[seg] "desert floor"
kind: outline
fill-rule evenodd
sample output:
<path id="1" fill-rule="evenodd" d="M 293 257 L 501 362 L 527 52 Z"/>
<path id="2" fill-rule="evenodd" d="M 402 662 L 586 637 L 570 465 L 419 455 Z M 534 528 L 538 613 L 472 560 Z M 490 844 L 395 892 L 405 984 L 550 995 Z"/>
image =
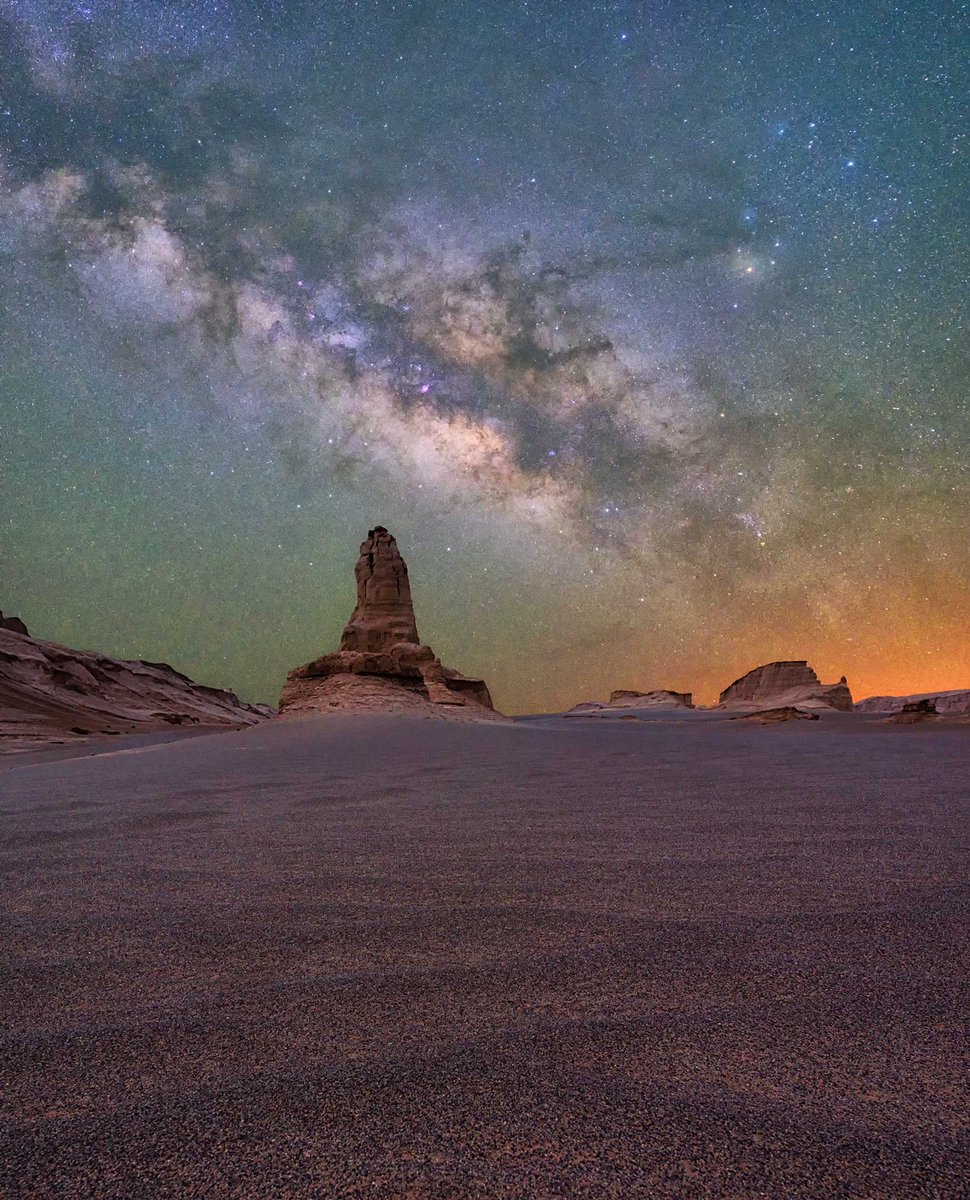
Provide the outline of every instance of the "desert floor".
<path id="1" fill-rule="evenodd" d="M 851 715 L 764 729 L 707 715 L 655 714 L 640 720 L 541 718 L 503 726 L 371 717 L 281 721 L 238 732 L 164 742 L 116 739 L 93 757 L 15 756 L 0 760 L 5 1038 L 0 1193 L 13 1197 L 825 1197 L 954 1197 L 967 1195 L 966 1048 L 960 1019 L 967 1012 L 967 814 L 970 807 L 970 731 L 896 727 Z"/>

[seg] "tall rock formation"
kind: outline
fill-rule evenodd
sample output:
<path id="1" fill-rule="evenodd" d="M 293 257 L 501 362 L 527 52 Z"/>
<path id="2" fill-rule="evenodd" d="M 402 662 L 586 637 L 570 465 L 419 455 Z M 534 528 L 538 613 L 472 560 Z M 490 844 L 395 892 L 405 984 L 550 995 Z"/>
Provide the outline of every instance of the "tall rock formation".
<path id="1" fill-rule="evenodd" d="M 343 633 L 340 644 L 340 651 L 376 652 L 385 650 L 397 643 L 419 644 L 407 567 L 398 550 L 395 538 L 381 525 L 368 532 L 368 538 L 361 545 L 359 558 L 355 570 L 357 586 L 357 604 Z"/>
<path id="2" fill-rule="evenodd" d="M 852 711 L 852 698 L 844 675 L 836 684 L 822 684 L 814 671 L 804 660 L 774 662 L 755 668 L 733 683 L 721 693 L 717 708 L 742 711 L 769 707 L 828 708 L 847 712 Z"/>
<path id="3" fill-rule="evenodd" d="M 476 720 L 504 720 L 495 710 L 486 684 L 443 666 L 431 648 L 419 642 L 406 565 L 391 534 L 382 526 L 375 526 L 361 545 L 356 567 L 357 603 L 342 635 L 339 650 L 290 671 L 280 697 L 279 715 L 285 717 L 337 712 L 395 712 Z"/>

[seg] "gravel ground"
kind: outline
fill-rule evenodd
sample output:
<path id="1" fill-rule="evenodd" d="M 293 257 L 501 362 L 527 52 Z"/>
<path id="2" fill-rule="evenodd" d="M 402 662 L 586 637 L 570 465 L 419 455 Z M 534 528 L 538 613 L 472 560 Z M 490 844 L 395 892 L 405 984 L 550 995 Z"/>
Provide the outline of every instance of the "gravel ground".
<path id="1" fill-rule="evenodd" d="M 967 958 L 966 821 L 970 800 L 970 737 L 966 730 L 895 728 L 853 715 L 766 729 L 708 717 L 660 713 L 639 721 L 530 720 L 506 727 L 367 717 L 296 720 L 63 761 L 6 762 L 1 778 L 5 1041 L 0 1189 L 5 1197 L 522 1197 L 946 1198 L 968 1195 L 966 1069 Z"/>

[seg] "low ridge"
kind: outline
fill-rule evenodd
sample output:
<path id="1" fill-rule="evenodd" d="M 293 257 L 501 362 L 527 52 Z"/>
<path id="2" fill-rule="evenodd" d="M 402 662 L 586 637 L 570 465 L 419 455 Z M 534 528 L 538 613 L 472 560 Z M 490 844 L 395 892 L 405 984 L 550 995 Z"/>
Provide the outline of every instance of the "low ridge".
<path id="1" fill-rule="evenodd" d="M 957 689 L 901 696 L 877 696 L 867 698 L 856 703 L 853 708 L 858 712 L 881 713 L 899 713 L 921 702 L 929 702 L 936 713 L 943 715 L 970 715 L 970 689 Z"/>
<path id="2" fill-rule="evenodd" d="M 74 649 L 28 635 L 23 621 L 5 616 L 0 627 L 0 737 L 7 748 L 57 740 L 70 740 L 90 734 L 148 732 L 179 726 L 241 727 L 257 723 L 273 712 L 268 707 L 245 704 L 231 691 L 200 685 L 167 664 L 118 659 L 95 652 Z"/>
<path id="3" fill-rule="evenodd" d="M 591 714 L 615 710 L 644 709 L 694 709 L 692 693 L 684 693 L 663 689 L 658 689 L 645 692 L 625 689 L 618 689 L 611 692 L 608 702 L 592 701 L 582 702 L 572 707 L 569 712 L 575 714 Z"/>

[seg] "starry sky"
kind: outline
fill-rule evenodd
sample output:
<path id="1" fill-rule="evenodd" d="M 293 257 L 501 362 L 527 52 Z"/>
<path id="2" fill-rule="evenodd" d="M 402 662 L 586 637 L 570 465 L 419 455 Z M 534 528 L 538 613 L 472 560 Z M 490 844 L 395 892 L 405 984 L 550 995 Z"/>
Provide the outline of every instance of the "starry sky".
<path id="1" fill-rule="evenodd" d="M 192 2 L 0 0 L 0 603 L 42 637 L 125 656 L 168 661 L 195 678 L 273 703 L 287 669 L 334 648 L 354 602 L 353 562 L 369 526 L 387 524 L 409 564 L 420 633 L 448 665 L 484 677 L 507 712 L 555 709 L 623 687 L 692 690 L 705 701 L 758 662 L 806 657 L 827 682 L 845 673 L 855 696 L 970 686 L 970 409 L 966 382 L 968 5 L 947 0 L 738 3 L 571 0 Z"/>

